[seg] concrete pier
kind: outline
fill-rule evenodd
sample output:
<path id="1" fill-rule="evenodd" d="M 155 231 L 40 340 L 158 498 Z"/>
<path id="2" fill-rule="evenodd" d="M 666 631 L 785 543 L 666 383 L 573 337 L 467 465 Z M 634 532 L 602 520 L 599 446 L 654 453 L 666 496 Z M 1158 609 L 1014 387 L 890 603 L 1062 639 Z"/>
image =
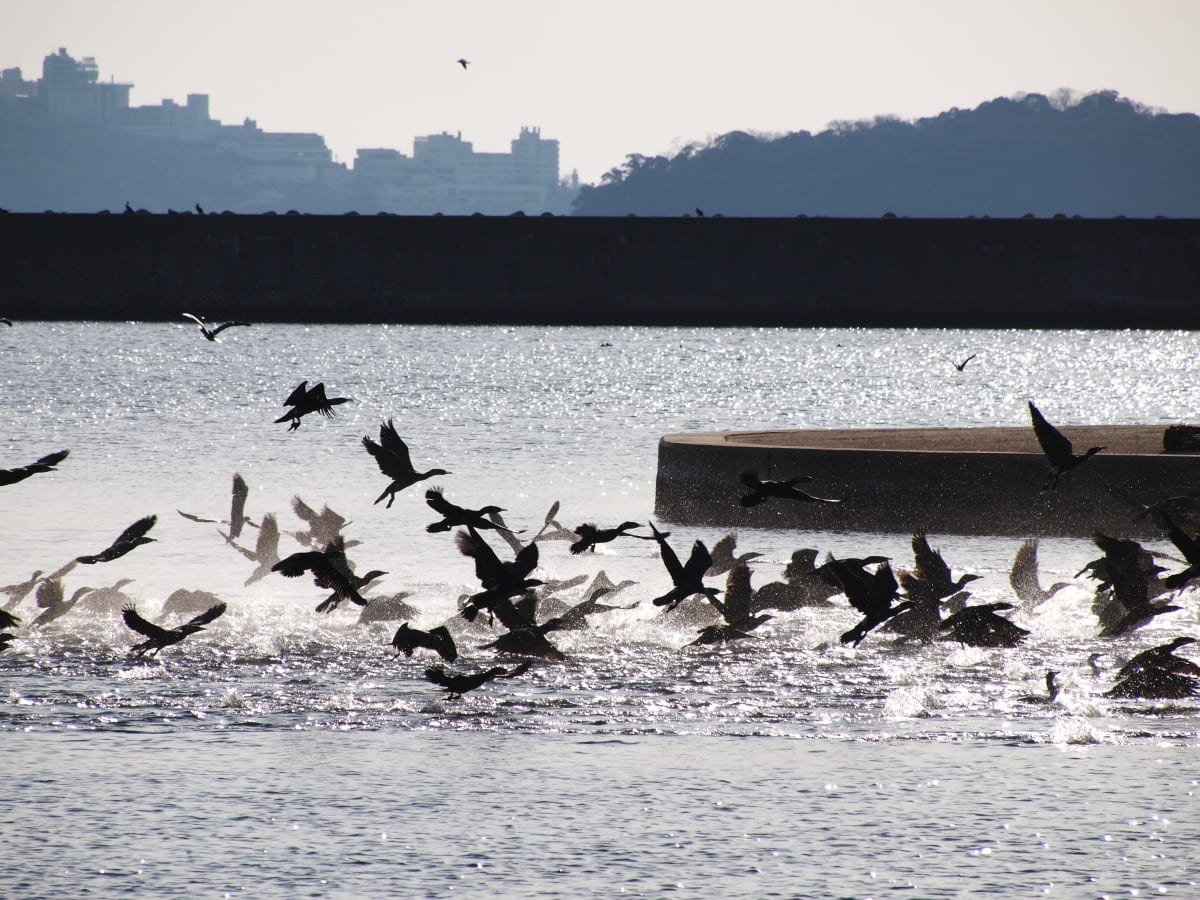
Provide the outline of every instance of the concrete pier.
<path id="1" fill-rule="evenodd" d="M 666 435 L 659 442 L 655 513 L 659 518 L 679 523 L 843 531 L 909 533 L 920 528 L 930 532 L 1016 536 L 1090 536 L 1095 529 L 1119 536 L 1162 537 L 1162 528 L 1149 517 L 1136 517 L 1147 505 L 1200 488 L 1200 453 L 1167 453 L 1163 447 L 1164 426 L 1085 426 L 1061 428 L 1079 453 L 1094 445 L 1108 448 L 1062 479 L 1058 489 L 1042 491 L 1049 468 L 1031 428 L 891 429 L 719 432 Z M 748 491 L 739 480 L 745 471 L 755 471 L 763 479 L 781 480 L 800 475 L 813 476 L 803 489 L 816 496 L 841 499 L 838 505 L 772 499 L 747 510 L 738 501 Z"/>

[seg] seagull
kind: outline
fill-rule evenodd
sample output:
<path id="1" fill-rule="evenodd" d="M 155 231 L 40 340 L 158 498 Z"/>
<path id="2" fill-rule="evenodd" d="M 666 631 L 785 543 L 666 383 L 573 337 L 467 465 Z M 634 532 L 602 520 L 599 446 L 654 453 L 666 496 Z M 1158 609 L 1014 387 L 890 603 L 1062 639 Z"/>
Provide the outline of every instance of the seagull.
<path id="1" fill-rule="evenodd" d="M 957 371 L 962 372 L 971 361 L 977 357 L 977 354 L 972 353 L 960 362 L 952 362 L 952 364 Z"/>
<path id="2" fill-rule="evenodd" d="M 302 417 L 315 411 L 328 419 L 334 415 L 333 407 L 346 402 L 351 402 L 351 398 L 328 398 L 322 381 L 309 389 L 306 381 L 302 381 L 289 395 L 282 404 L 291 408 L 282 416 L 273 421 L 277 424 L 291 420 L 288 431 L 294 431 L 300 427 Z"/>
<path id="3" fill-rule="evenodd" d="M 66 459 L 69 454 L 70 450 L 62 450 L 42 457 L 30 464 L 18 468 L 0 470 L 0 486 L 16 483 L 30 477 L 35 474 L 54 471 L 56 465 Z"/>
<path id="4" fill-rule="evenodd" d="M 397 652 L 397 658 L 401 653 L 410 658 L 416 648 L 425 648 L 435 651 L 445 662 L 454 662 L 458 655 L 454 640 L 446 626 L 439 626 L 427 631 L 411 628 L 407 622 L 399 626 L 391 641 L 391 645 Z"/>
<path id="5" fill-rule="evenodd" d="M 750 488 L 752 492 L 741 497 L 740 502 L 742 506 L 748 508 L 759 504 L 770 498 L 788 499 L 812 502 L 838 503 L 842 500 L 817 497 L 799 489 L 794 485 L 813 481 L 812 477 L 807 475 L 798 476 L 782 481 L 761 480 L 755 472 L 749 471 L 742 474 L 740 479 L 743 485 Z"/>
<path id="6" fill-rule="evenodd" d="M 470 61 L 464 58 L 460 58 L 455 61 L 465 70 L 469 67 Z"/>
<path id="7" fill-rule="evenodd" d="M 500 667 L 494 667 L 487 670 L 469 674 L 449 673 L 441 666 L 432 666 L 426 669 L 425 676 L 427 680 L 446 689 L 448 699 L 460 698 L 463 694 L 497 678 L 512 678 L 517 677 L 527 671 L 532 663 L 527 660 L 510 670 Z"/>
<path id="8" fill-rule="evenodd" d="M 393 480 L 373 503 L 377 504 L 386 497 L 388 501 L 385 507 L 390 508 L 396 493 L 413 484 L 437 475 L 452 474 L 437 467 L 424 472 L 417 472 L 412 464 L 408 447 L 396 432 L 391 419 L 380 427 L 380 439 L 378 444 L 366 435 L 362 440 L 363 446 L 374 457 L 381 472 Z"/>
<path id="9" fill-rule="evenodd" d="M 142 617 L 133 606 L 126 606 L 122 612 L 124 622 L 131 629 L 145 636 L 146 640 L 131 647 L 130 654 L 142 659 L 147 655 L 156 656 L 161 649 L 180 642 L 192 634 L 197 633 L 225 612 L 227 607 L 223 601 L 215 605 L 176 628 L 168 629 L 150 622 Z"/>
<path id="10" fill-rule="evenodd" d="M 138 546 L 156 540 L 145 536 L 156 521 L 156 515 L 150 515 L 138 520 L 121 533 L 113 543 L 99 554 L 77 557 L 75 561 L 79 563 L 90 564 L 112 561 L 127 554 Z"/>
<path id="11" fill-rule="evenodd" d="M 1035 435 L 1050 465 L 1049 473 L 1041 491 L 1057 487 L 1059 477 L 1080 465 L 1094 455 L 1106 449 L 1105 447 L 1091 447 L 1082 455 L 1075 455 L 1071 441 L 1045 419 L 1032 401 L 1027 401 Z"/>
<path id="12" fill-rule="evenodd" d="M 182 316 L 191 320 L 197 324 L 205 338 L 211 342 L 217 342 L 217 335 L 227 328 L 240 326 L 249 327 L 251 323 L 243 321 L 227 321 L 215 327 L 211 327 L 206 323 L 204 319 L 189 312 L 183 312 Z"/>

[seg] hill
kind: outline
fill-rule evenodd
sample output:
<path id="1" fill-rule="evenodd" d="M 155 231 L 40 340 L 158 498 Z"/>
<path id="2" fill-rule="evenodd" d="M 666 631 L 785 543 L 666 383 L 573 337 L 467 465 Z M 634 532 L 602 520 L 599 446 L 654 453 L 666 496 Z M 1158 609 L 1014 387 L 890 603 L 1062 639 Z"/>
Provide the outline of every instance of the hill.
<path id="1" fill-rule="evenodd" d="M 971 110 L 953 109 L 936 116 L 909 122 L 887 117 L 857 123 L 839 123 L 816 135 L 803 130 L 770 140 L 735 130 L 703 146 L 688 146 L 673 157 L 629 155 L 624 164 L 606 173 L 600 185 L 583 187 L 573 207 L 574 215 L 616 215 L 675 216 L 701 209 L 710 215 L 875 217 L 889 213 L 917 217 L 1076 215 L 1087 217 L 1200 217 L 1200 116 L 1156 112 L 1107 90 L 1067 103 L 1036 94 L 990 100 Z"/>

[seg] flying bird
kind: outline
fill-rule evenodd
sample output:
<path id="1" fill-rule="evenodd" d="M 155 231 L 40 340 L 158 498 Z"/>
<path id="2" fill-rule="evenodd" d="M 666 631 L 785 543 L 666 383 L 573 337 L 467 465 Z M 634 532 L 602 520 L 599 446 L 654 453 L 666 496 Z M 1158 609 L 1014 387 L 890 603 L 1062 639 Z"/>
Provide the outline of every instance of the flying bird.
<path id="1" fill-rule="evenodd" d="M 16 483 L 30 477 L 35 474 L 54 471 L 57 464 L 66 459 L 69 454 L 70 450 L 62 450 L 42 457 L 30 464 L 16 468 L 0 470 L 0 486 Z"/>
<path id="2" fill-rule="evenodd" d="M 70 612 L 85 595 L 93 590 L 91 587 L 79 587 L 68 600 L 64 598 L 64 591 L 61 579 L 57 578 L 48 578 L 39 585 L 36 597 L 37 606 L 43 610 L 30 624 L 30 628 L 39 628 Z"/>
<path id="3" fill-rule="evenodd" d="M 227 328 L 240 326 L 245 327 L 249 327 L 252 323 L 241 321 L 227 321 L 215 327 L 210 327 L 203 318 L 188 312 L 183 312 L 182 316 L 191 320 L 199 326 L 200 330 L 206 339 L 211 342 L 217 342 L 217 335 Z"/>
<path id="4" fill-rule="evenodd" d="M 653 604 L 657 606 L 667 606 L 667 612 L 671 611 L 682 602 L 693 595 L 702 594 L 711 602 L 721 590 L 704 584 L 703 579 L 712 564 L 711 555 L 701 540 L 695 540 L 687 564 L 681 564 L 676 553 L 666 540 L 669 534 L 660 532 L 651 521 L 649 526 L 660 548 L 660 555 L 674 586 L 666 593 L 653 599 Z"/>
<path id="5" fill-rule="evenodd" d="M 770 498 L 788 499 L 811 502 L 840 503 L 842 500 L 817 497 L 797 488 L 795 484 L 811 482 L 813 477 L 806 475 L 798 476 L 782 481 L 761 480 L 756 472 L 750 471 L 742 474 L 740 480 L 742 484 L 751 489 L 751 493 L 740 497 L 741 506 L 749 508 L 762 503 Z"/>
<path id="6" fill-rule="evenodd" d="M 10 610 L 19 606 L 22 601 L 40 582 L 44 570 L 35 570 L 28 580 L 0 587 L 0 593 L 8 595 L 8 600 L 3 604 L 3 609 Z"/>
<path id="7" fill-rule="evenodd" d="M 470 61 L 464 58 L 460 58 L 455 61 L 465 70 L 469 67 Z"/>
<path id="8" fill-rule="evenodd" d="M 468 525 L 467 530 L 456 532 L 456 543 L 460 552 L 474 560 L 476 576 L 485 590 L 470 597 L 460 614 L 468 621 L 473 621 L 480 610 L 502 615 L 508 609 L 501 604 L 510 598 L 523 593 L 530 588 L 539 586 L 544 582 L 528 577 L 538 565 L 539 553 L 536 542 L 528 544 L 517 553 L 513 561 L 503 562 L 474 528 Z M 529 623 L 517 623 L 517 628 Z"/>
<path id="9" fill-rule="evenodd" d="M 153 527 L 156 521 L 156 515 L 150 515 L 138 520 L 121 533 L 113 544 L 98 554 L 76 557 L 76 562 L 86 564 L 93 564 L 111 561 L 123 556 L 142 544 L 154 542 L 154 538 L 146 537 L 146 533 Z"/>
<path id="10" fill-rule="evenodd" d="M 455 527 L 469 525 L 478 530 L 492 529 L 512 533 L 511 529 L 501 523 L 494 521 L 489 516 L 504 512 L 504 509 L 495 505 L 488 505 L 478 509 L 470 509 L 459 506 L 446 499 L 440 487 L 432 487 L 425 492 L 426 504 L 443 518 L 426 526 L 426 532 L 437 533 L 448 531 Z"/>
<path id="11" fill-rule="evenodd" d="M 247 586 L 265 577 L 279 560 L 278 545 L 280 534 L 275 516 L 269 513 L 262 517 L 256 540 L 255 550 L 251 551 L 231 541 L 231 545 L 249 560 L 256 563 L 256 568 L 246 580 L 243 586 Z"/>
<path id="12" fill-rule="evenodd" d="M 626 535 L 630 529 L 640 527 L 640 522 L 626 521 L 613 528 L 598 528 L 595 524 L 589 523 L 582 524 L 574 530 L 580 539 L 570 545 L 570 552 L 576 555 L 589 550 L 594 552 L 595 544 L 610 542 L 621 536 Z M 628 535 L 634 537 L 643 537 L 638 535 Z"/>
<path id="13" fill-rule="evenodd" d="M 146 637 L 146 640 L 131 647 L 130 654 L 138 658 L 148 656 L 156 656 L 161 649 L 181 642 L 189 636 L 200 631 L 226 611 L 226 603 L 220 602 L 175 628 L 167 629 L 150 622 L 141 616 L 132 605 L 125 607 L 122 612 L 124 622 L 132 630 Z"/>
<path id="14" fill-rule="evenodd" d="M 239 537 L 245 525 L 257 526 L 245 516 L 245 505 L 248 495 L 248 487 L 240 474 L 235 473 L 233 477 L 231 496 L 231 510 L 229 520 L 216 520 L 205 518 L 176 509 L 178 513 L 188 520 L 200 523 L 219 524 L 229 525 L 230 530 L 227 535 L 223 535 L 227 542 L 231 542 Z"/>
<path id="15" fill-rule="evenodd" d="M 439 626 L 427 631 L 411 628 L 407 622 L 399 626 L 391 641 L 391 645 L 397 652 L 397 658 L 401 653 L 410 658 L 416 648 L 424 648 L 434 651 L 446 662 L 454 662 L 457 658 L 457 649 L 452 636 L 446 626 Z"/>
<path id="16" fill-rule="evenodd" d="M 952 364 L 957 371 L 962 372 L 971 361 L 977 357 L 977 354 L 972 353 L 960 362 L 952 362 Z"/>
<path id="17" fill-rule="evenodd" d="M 428 681 L 445 688 L 449 699 L 459 698 L 467 692 L 479 688 L 484 684 L 497 678 L 512 678 L 517 677 L 527 671 L 532 663 L 528 660 L 509 670 L 499 666 L 482 671 L 468 674 L 450 673 L 441 666 L 432 666 L 426 669 L 425 676 Z"/>
<path id="18" fill-rule="evenodd" d="M 303 416 L 316 412 L 327 418 L 333 417 L 335 413 L 333 407 L 347 402 L 351 402 L 351 398 L 336 397 L 332 398 L 327 397 L 323 381 L 308 389 L 307 381 L 302 381 L 285 400 L 283 405 L 291 408 L 282 416 L 273 421 L 277 424 L 291 420 L 288 431 L 294 431 L 300 427 Z"/>
<path id="19" fill-rule="evenodd" d="M 374 458 L 381 472 L 393 480 L 373 503 L 377 504 L 386 497 L 388 501 L 385 507 L 390 508 L 396 493 L 413 484 L 437 475 L 452 474 L 437 467 L 424 472 L 417 472 L 412 464 L 408 447 L 396 432 L 391 419 L 380 427 L 380 439 L 378 444 L 368 436 L 364 436 L 362 440 L 363 446 Z"/>
<path id="20" fill-rule="evenodd" d="M 360 606 L 368 606 L 368 601 L 359 594 L 359 589 L 386 572 L 374 570 L 361 577 L 354 575 L 345 556 L 343 540 L 337 539 L 323 550 L 303 551 L 290 555 L 272 566 L 272 570 L 290 578 L 300 577 L 307 572 L 312 573 L 314 585 L 334 592 L 315 608 L 317 612 L 332 612 L 343 600 L 348 600 Z"/>
<path id="21" fill-rule="evenodd" d="M 1057 487 L 1058 479 L 1069 471 L 1076 468 L 1094 455 L 1106 449 L 1105 447 L 1091 447 L 1082 455 L 1075 455 L 1071 441 L 1045 419 L 1031 400 L 1027 402 L 1035 435 L 1050 465 L 1049 472 L 1041 491 Z"/>
<path id="22" fill-rule="evenodd" d="M 867 572 L 860 560 L 838 560 L 831 555 L 828 562 L 823 566 L 838 582 L 849 603 L 864 616 L 855 626 L 840 636 L 841 643 L 849 643 L 856 647 L 872 629 L 913 607 L 913 601 L 909 600 L 893 605 L 898 598 L 898 583 L 888 561 L 883 561 L 874 572 Z"/>
<path id="23" fill-rule="evenodd" d="M 1070 586 L 1065 582 L 1056 582 L 1046 589 L 1041 588 L 1038 570 L 1038 550 L 1039 542 L 1035 539 L 1027 539 L 1021 544 L 1014 558 L 1010 572 L 1010 584 L 1026 612 L 1047 600 L 1061 589 Z"/>
<path id="24" fill-rule="evenodd" d="M 998 614 L 999 610 L 1013 609 L 1013 604 L 998 602 L 965 607 L 941 623 L 940 629 L 949 633 L 942 636 L 942 640 L 957 641 L 965 646 L 1014 648 L 1030 633 Z"/>

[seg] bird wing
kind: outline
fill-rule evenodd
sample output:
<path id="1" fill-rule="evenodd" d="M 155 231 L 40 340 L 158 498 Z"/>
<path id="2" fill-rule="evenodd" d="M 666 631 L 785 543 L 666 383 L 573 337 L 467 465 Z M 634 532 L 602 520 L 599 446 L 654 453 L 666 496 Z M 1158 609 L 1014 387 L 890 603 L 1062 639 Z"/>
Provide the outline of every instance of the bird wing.
<path id="1" fill-rule="evenodd" d="M 122 611 L 122 616 L 125 623 L 129 628 L 151 639 L 160 640 L 170 636 L 171 632 L 145 619 L 131 606 L 127 606 Z"/>
<path id="2" fill-rule="evenodd" d="M 202 328 L 207 328 L 205 321 L 201 318 L 189 312 L 183 312 L 181 315 L 186 318 L 191 320 Z"/>
<path id="3" fill-rule="evenodd" d="M 242 326 L 248 327 L 252 323 L 240 321 L 229 321 L 220 325 L 215 328 L 211 329 L 211 333 L 215 336 L 217 335 L 227 328 Z"/>
<path id="4" fill-rule="evenodd" d="M 1185 558 L 1189 564 L 1194 565 L 1200 563 L 1200 542 L 1182 530 L 1168 514 L 1165 509 L 1160 516 L 1167 526 L 1168 537 Z"/>
<path id="5" fill-rule="evenodd" d="M 256 550 L 255 554 L 259 562 L 271 559 L 278 560 L 278 552 L 279 530 L 274 514 L 266 514 L 262 518 L 256 542 Z"/>
<path id="6" fill-rule="evenodd" d="M 1052 464 L 1060 465 L 1073 459 L 1073 449 L 1071 441 L 1064 436 L 1060 431 L 1048 422 L 1033 403 L 1029 400 L 1028 405 L 1035 434 L 1043 451 Z"/>
<path id="7" fill-rule="evenodd" d="M 516 555 L 514 565 L 516 570 L 523 577 L 527 575 L 537 568 L 539 557 L 539 550 L 535 541 L 522 548 Z"/>
<path id="8" fill-rule="evenodd" d="M 153 527 L 156 522 L 156 515 L 149 515 L 138 520 L 123 531 L 114 542 L 113 546 L 124 544 L 135 540 L 143 536 Z"/>
<path id="9" fill-rule="evenodd" d="M 63 587 L 61 581 L 57 579 L 49 579 L 42 582 L 38 587 L 36 594 L 36 603 L 39 608 L 50 608 L 63 602 Z"/>
<path id="10" fill-rule="evenodd" d="M 474 559 L 476 576 L 486 590 L 498 584 L 503 577 L 504 571 L 499 559 L 491 548 L 474 529 L 469 526 L 467 531 L 460 530 L 456 534 L 456 545 L 461 553 Z"/>
<path id="11" fill-rule="evenodd" d="M 311 527 L 319 518 L 319 515 L 310 507 L 297 495 L 292 498 L 292 506 L 294 513 Z"/>
<path id="12" fill-rule="evenodd" d="M 446 688 L 450 688 L 453 682 L 450 677 L 442 666 L 431 666 L 426 668 L 424 675 L 427 680 L 433 683 Z"/>
<path id="13" fill-rule="evenodd" d="M 227 610 L 227 603 L 221 602 L 212 606 L 205 611 L 195 616 L 186 623 L 183 627 L 188 628 L 197 627 L 206 625 L 222 615 Z"/>
<path id="14" fill-rule="evenodd" d="M 651 520 L 649 524 L 653 535 L 660 547 L 660 554 L 663 562 L 673 582 L 677 584 L 684 576 L 684 567 L 680 562 L 676 553 L 666 541 L 666 535 L 660 532 Z"/>
<path id="15" fill-rule="evenodd" d="M 711 555 L 701 540 L 695 540 L 688 561 L 681 569 L 686 579 L 702 579 L 712 563 Z"/>
<path id="16" fill-rule="evenodd" d="M 380 428 L 380 442 L 385 450 L 396 458 L 397 464 L 407 471 L 413 471 L 410 455 L 409 448 L 395 430 L 393 422 L 390 418 L 387 423 Z"/>
<path id="17" fill-rule="evenodd" d="M 1041 598 L 1041 589 L 1038 580 L 1038 541 L 1030 538 L 1021 544 L 1014 558 L 1010 573 L 1010 583 L 1017 597 L 1025 603 L 1035 603 Z"/>
<path id="18" fill-rule="evenodd" d="M 425 493 L 426 502 L 428 506 L 444 518 L 449 518 L 461 514 L 463 509 L 447 500 L 444 496 L 442 488 L 438 487 L 434 487 L 427 490 Z"/>
<path id="19" fill-rule="evenodd" d="M 283 402 L 283 406 L 296 406 L 303 401 L 308 391 L 307 380 L 300 383 L 289 395 Z"/>
<path id="20" fill-rule="evenodd" d="M 231 491 L 230 536 L 232 540 L 238 536 L 245 521 L 245 507 L 248 496 L 248 486 L 240 474 L 234 473 Z"/>
<path id="21" fill-rule="evenodd" d="M 69 450 L 62 450 L 44 456 L 38 459 L 32 466 L 37 471 L 43 471 L 53 467 L 67 458 L 70 452 Z"/>
<path id="22" fill-rule="evenodd" d="M 220 523 L 216 520 L 205 518 L 192 514 L 177 509 L 177 513 L 188 520 L 200 523 Z"/>
<path id="23" fill-rule="evenodd" d="M 326 554 L 320 551 L 300 551 L 278 561 L 272 567 L 272 571 L 278 572 L 287 577 L 298 577 L 310 570 L 316 572 L 327 565 Z"/>

